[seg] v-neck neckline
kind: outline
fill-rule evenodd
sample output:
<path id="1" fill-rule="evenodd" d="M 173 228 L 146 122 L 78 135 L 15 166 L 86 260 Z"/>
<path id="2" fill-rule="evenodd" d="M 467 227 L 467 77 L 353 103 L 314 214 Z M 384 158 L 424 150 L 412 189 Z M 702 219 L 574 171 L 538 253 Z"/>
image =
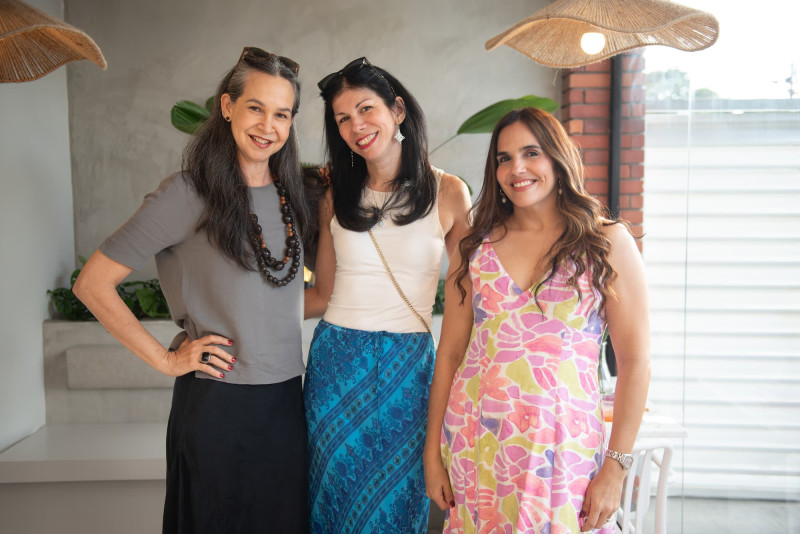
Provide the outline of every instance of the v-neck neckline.
<path id="1" fill-rule="evenodd" d="M 534 289 L 545 280 L 549 275 L 550 271 L 548 270 L 527 289 L 523 289 L 513 278 L 509 272 L 505 267 L 496 250 L 491 240 L 487 236 L 486 242 L 489 246 L 492 254 L 499 267 L 508 278 L 515 288 L 521 293 L 529 293 L 532 297 L 534 294 Z"/>

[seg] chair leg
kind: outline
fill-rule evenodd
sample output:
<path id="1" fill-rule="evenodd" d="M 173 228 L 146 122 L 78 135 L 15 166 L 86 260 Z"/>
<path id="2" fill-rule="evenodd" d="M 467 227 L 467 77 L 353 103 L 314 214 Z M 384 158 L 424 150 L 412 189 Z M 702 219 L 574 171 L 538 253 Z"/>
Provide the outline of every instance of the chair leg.
<path id="1" fill-rule="evenodd" d="M 635 475 L 642 455 L 640 451 L 633 451 L 633 463 L 625 478 L 623 485 L 623 493 L 622 506 L 620 511 L 618 511 L 617 518 L 618 522 L 621 526 L 622 534 L 636 534 L 635 526 L 632 530 L 632 512 L 631 507 L 633 492 L 635 485 Z"/>
<path id="2" fill-rule="evenodd" d="M 660 465 L 659 477 L 656 498 L 655 529 L 655 534 L 666 534 L 667 530 L 666 526 L 667 486 L 673 450 L 672 445 L 666 445 L 664 450 Z"/>
<path id="3" fill-rule="evenodd" d="M 649 506 L 650 494 L 650 483 L 651 463 L 653 455 L 653 449 L 648 449 L 642 452 L 638 465 L 640 474 L 638 484 L 638 492 L 636 504 L 635 523 L 635 532 L 639 533 L 644 532 L 643 525 L 646 512 Z"/>

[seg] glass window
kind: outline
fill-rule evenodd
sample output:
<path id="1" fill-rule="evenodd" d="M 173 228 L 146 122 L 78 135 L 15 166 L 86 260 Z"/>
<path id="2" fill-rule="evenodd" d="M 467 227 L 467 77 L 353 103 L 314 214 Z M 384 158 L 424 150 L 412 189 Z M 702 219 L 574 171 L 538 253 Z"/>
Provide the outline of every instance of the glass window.
<path id="1" fill-rule="evenodd" d="M 800 347 L 800 94 L 800 31 L 800 4 L 775 0 L 745 4 L 723 0 L 697 0 L 687 5 L 713 13 L 721 23 L 718 43 L 703 52 L 687 53 L 664 47 L 646 48 L 647 94 L 644 220 L 645 237 L 643 250 L 651 292 L 653 378 L 649 401 L 652 410 L 675 417 L 689 432 L 673 459 L 674 475 L 670 482 L 668 532 L 800 532 Z"/>

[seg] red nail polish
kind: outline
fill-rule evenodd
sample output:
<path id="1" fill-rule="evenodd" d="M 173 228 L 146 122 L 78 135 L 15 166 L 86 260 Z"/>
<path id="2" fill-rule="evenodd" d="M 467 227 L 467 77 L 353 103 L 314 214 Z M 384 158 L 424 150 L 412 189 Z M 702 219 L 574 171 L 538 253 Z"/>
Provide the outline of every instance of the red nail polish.
<path id="1" fill-rule="evenodd" d="M 222 373 L 220 373 L 219 378 L 224 378 L 224 374 Z"/>
<path id="2" fill-rule="evenodd" d="M 228 368 L 229 372 L 230 371 L 233 369 L 232 365 L 229 365 Z"/>
<path id="3" fill-rule="evenodd" d="M 233 341 L 232 340 L 228 340 L 228 345 L 232 345 L 233 343 Z"/>
<path id="4" fill-rule="evenodd" d="M 454 500 L 451 500 L 450 503 L 449 502 L 451 508 L 454 508 L 455 507 L 455 503 Z"/>
<path id="5" fill-rule="evenodd" d="M 233 359 L 231 360 L 234 364 L 236 362 L 236 358 L 232 358 Z"/>
<path id="6" fill-rule="evenodd" d="M 579 515 L 580 518 L 583 519 L 587 517 L 587 513 L 584 511 L 582 509 Z"/>

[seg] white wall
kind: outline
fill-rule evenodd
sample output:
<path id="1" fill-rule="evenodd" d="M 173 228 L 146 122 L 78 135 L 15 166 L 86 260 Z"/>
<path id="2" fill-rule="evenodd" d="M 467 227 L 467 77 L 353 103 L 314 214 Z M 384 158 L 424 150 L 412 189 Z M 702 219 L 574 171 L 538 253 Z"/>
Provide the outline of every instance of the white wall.
<path id="1" fill-rule="evenodd" d="M 404 2 L 369 2 L 358 0 L 249 1 L 232 4 L 211 0 L 140 0 L 66 0 L 66 20 L 92 35 L 108 59 L 107 73 L 90 64 L 76 65 L 69 70 L 70 123 L 75 207 L 76 253 L 87 256 L 134 211 L 143 197 L 167 175 L 179 169 L 181 150 L 189 138 L 170 126 L 170 107 L 181 98 L 201 102 L 213 94 L 222 74 L 233 65 L 245 45 L 257 46 L 293 58 L 301 64 L 302 100 L 297 123 L 304 161 L 319 162 L 322 157 L 322 106 L 315 83 L 324 76 L 362 55 L 393 73 L 416 96 L 427 115 L 431 148 L 453 135 L 460 124 L 473 113 L 497 100 L 535 94 L 559 100 L 560 88 L 554 82 L 556 71 L 539 65 L 507 47 L 487 53 L 484 42 L 539 9 L 547 0 L 469 0 L 408 0 Z M 481 180 L 489 134 L 460 137 L 432 156 L 433 164 L 460 175 L 476 186 Z M 134 277 L 145 278 L 156 275 L 152 266 Z"/>
<path id="2" fill-rule="evenodd" d="M 68 107 L 66 73 L 63 67 L 39 80 L 20 84 L 0 83 L 0 246 L 0 289 L 2 304 L 0 308 L 0 337 L 3 341 L 0 361 L 0 451 L 37 429 L 45 420 L 42 344 L 42 321 L 48 317 L 46 290 L 68 283 L 69 272 L 74 268 L 73 208 L 69 145 Z M 28 0 L 31 5 L 57 17 L 63 17 L 61 0 Z"/>

